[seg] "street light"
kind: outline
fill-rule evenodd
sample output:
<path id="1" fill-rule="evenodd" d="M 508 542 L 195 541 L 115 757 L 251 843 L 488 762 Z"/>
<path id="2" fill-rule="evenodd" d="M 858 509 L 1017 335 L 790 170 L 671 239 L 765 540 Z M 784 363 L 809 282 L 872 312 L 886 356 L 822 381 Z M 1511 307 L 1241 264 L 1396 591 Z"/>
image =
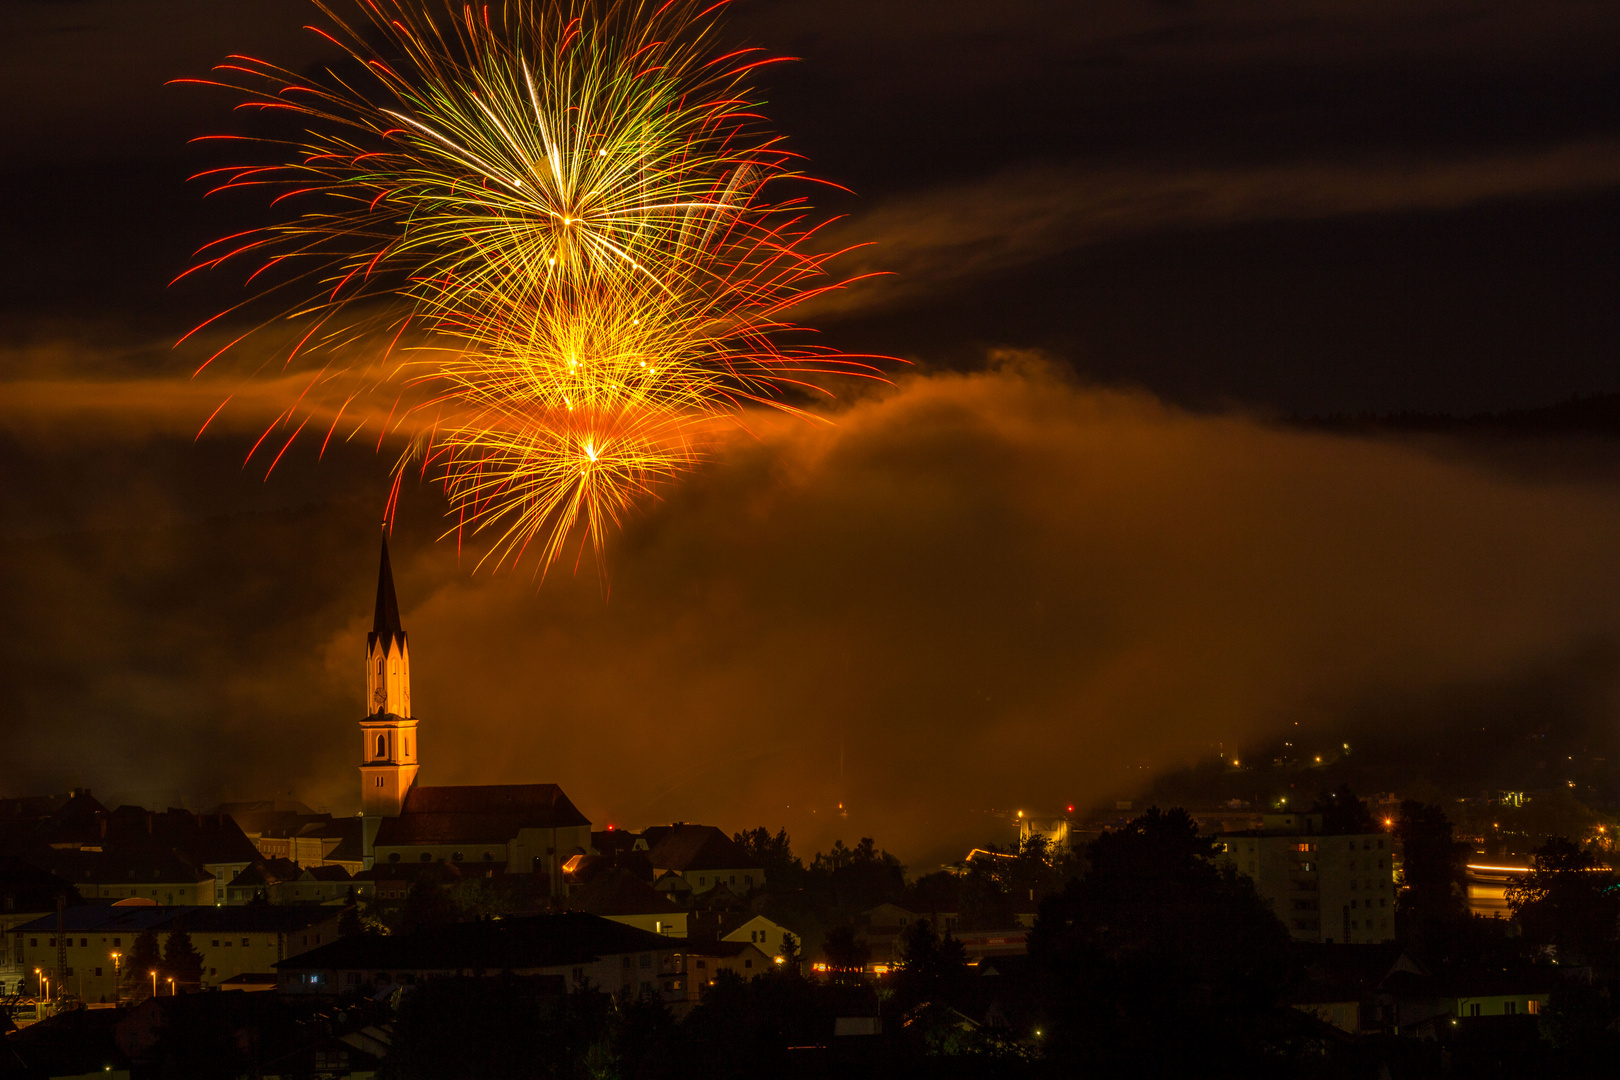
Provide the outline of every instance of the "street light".
<path id="1" fill-rule="evenodd" d="M 171 996 L 175 996 L 176 992 L 175 987 L 175 979 L 171 977 L 166 980 L 170 986 Z"/>
<path id="2" fill-rule="evenodd" d="M 155 999 L 157 995 L 157 981 L 158 973 L 156 969 L 151 969 L 149 973 L 152 980 L 152 995 Z"/>

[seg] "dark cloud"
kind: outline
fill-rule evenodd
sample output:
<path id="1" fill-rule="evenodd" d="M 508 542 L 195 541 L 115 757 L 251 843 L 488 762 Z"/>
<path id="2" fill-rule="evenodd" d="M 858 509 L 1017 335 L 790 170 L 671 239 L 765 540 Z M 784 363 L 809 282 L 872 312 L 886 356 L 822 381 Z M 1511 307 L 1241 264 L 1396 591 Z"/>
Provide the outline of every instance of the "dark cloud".
<path id="1" fill-rule="evenodd" d="M 1076 249 L 1144 233 L 1227 228 L 1255 223 L 1448 210 L 1488 201 L 1563 194 L 1620 185 L 1620 142 L 1605 139 L 1484 157 L 1296 163 L 1229 168 L 1183 167 L 1043 167 L 905 195 L 858 213 L 830 233 L 833 245 L 869 245 L 846 259 L 845 272 L 893 275 L 831 296 L 816 312 L 858 310 L 936 294 L 958 283 L 987 280 Z"/>

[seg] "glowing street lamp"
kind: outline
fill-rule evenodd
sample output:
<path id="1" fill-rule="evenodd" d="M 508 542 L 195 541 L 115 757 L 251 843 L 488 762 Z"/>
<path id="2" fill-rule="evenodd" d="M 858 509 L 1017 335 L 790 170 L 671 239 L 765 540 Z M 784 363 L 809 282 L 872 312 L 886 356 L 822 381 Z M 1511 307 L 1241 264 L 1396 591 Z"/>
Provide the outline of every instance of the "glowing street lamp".
<path id="1" fill-rule="evenodd" d="M 157 983 L 158 973 L 156 969 L 151 969 L 149 972 L 152 982 L 152 995 L 155 999 L 157 995 Z"/>
<path id="2" fill-rule="evenodd" d="M 172 976 L 166 979 L 170 987 L 171 997 L 176 995 L 175 986 L 175 980 Z"/>

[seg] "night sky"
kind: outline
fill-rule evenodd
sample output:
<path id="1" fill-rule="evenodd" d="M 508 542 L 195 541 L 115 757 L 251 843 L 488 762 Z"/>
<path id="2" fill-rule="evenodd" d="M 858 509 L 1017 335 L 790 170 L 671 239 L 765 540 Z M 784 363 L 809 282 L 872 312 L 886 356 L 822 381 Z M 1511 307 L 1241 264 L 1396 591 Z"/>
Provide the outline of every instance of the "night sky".
<path id="1" fill-rule="evenodd" d="M 1620 8 L 1611 2 L 1114 2 L 1091 4 L 751 0 L 736 5 L 731 34 L 802 59 L 762 75 L 771 117 L 818 174 L 857 193 L 818 193 L 838 244 L 866 242 L 845 270 L 890 272 L 805 313 L 837 347 L 896 356 L 890 388 L 849 387 L 825 427 L 768 418 L 630 523 L 611 553 L 611 590 L 594 569 L 478 576 L 448 541 L 436 491 L 407 487 L 393 544 L 421 718 L 425 783 L 558 781 L 594 821 L 787 825 L 805 848 L 868 834 L 919 864 L 949 855 L 988 810 L 1127 799 L 1157 771 L 1300 724 L 1312 739 L 1394 716 L 1405 729 L 1530 679 L 1538 694 L 1500 694 L 1504 724 L 1543 714 L 1606 722 L 1620 693 L 1620 450 L 1601 437 L 1481 446 L 1466 439 L 1340 433 L 1296 421 L 1329 414 L 1508 411 L 1620 388 Z M 0 379 L 0 596 L 2 603 L 0 795 L 88 785 L 105 798 L 205 807 L 223 798 L 295 797 L 340 813 L 354 810 L 363 652 L 390 449 L 295 446 L 269 478 L 246 452 L 279 405 L 273 379 L 197 441 L 196 430 L 251 366 L 191 382 L 200 353 L 175 339 L 242 295 L 240 274 L 173 279 L 201 243 L 259 221 L 254 199 L 204 200 L 186 175 L 219 161 L 185 140 L 233 125 L 227 95 L 162 84 L 244 51 L 296 68 L 322 63 L 310 5 L 289 0 L 11 0 L 0 7 Z"/>

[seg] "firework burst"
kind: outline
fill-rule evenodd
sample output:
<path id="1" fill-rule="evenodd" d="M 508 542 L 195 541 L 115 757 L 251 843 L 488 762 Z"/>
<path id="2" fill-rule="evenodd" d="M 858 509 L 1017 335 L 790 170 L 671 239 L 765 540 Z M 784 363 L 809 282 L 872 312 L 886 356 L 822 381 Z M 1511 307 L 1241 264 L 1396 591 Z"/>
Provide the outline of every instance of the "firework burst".
<path id="1" fill-rule="evenodd" d="M 313 81 L 261 61 L 233 56 L 208 83 L 244 92 L 243 108 L 293 119 L 294 135 L 249 138 L 278 160 L 210 170 L 219 190 L 261 188 L 295 211 L 263 228 L 208 246 L 193 270 L 249 258 L 271 282 L 256 299 L 272 303 L 272 321 L 291 319 L 307 327 L 286 355 L 318 357 L 309 391 L 343 396 L 326 435 L 329 441 L 350 402 L 363 394 L 414 392 L 414 401 L 383 425 L 417 431 L 400 463 L 394 491 L 408 466 L 443 482 L 460 535 L 486 533 L 496 565 L 536 549 L 543 571 L 576 533 L 600 555 L 609 532 L 637 502 L 698 461 L 704 431 L 759 404 L 791 409 L 795 391 L 830 373 L 877 373 L 865 359 L 789 342 L 791 308 L 838 283 L 826 274 L 829 253 L 812 250 L 815 229 L 802 198 L 776 198 L 784 181 L 803 178 L 778 138 L 765 127 L 748 84 L 750 71 L 780 58 L 716 46 L 715 5 L 567 0 L 538 4 L 517 0 L 497 9 L 359 0 L 353 21 L 317 0 L 331 27 L 318 31 L 345 51 L 350 68 Z M 360 364 L 339 360 L 360 342 L 387 340 Z M 277 424 L 298 422 L 296 405 Z"/>

